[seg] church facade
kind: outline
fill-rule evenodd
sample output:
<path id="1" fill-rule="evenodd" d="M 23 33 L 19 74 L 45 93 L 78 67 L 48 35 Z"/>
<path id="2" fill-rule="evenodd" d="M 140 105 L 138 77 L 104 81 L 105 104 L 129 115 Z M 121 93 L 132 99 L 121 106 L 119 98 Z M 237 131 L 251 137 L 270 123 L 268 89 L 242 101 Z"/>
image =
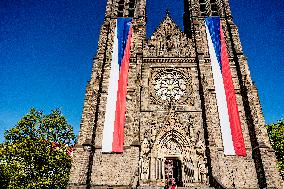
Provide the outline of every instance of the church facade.
<path id="1" fill-rule="evenodd" d="M 207 188 L 282 188 L 282 181 L 279 174 L 274 153 L 269 142 L 257 89 L 251 78 L 246 58 L 243 52 L 237 28 L 233 21 L 228 0 L 184 0 L 184 21 L 184 31 L 180 30 L 168 13 L 150 38 L 146 39 L 146 0 L 107 0 L 106 12 L 104 22 L 101 28 L 97 53 L 94 59 L 91 79 L 87 85 L 80 131 L 75 150 L 68 189 L 115 188 L 154 188 L 163 186 L 166 181 L 174 177 L 178 187 Z M 219 16 L 221 20 L 221 26 L 224 32 L 233 84 L 239 113 L 245 148 L 246 156 L 225 155 L 223 143 L 215 89 L 204 19 L 208 16 Z M 124 133 L 123 153 L 102 153 L 102 145 L 105 116 L 116 22 L 117 17 L 131 17 L 133 30 L 130 52 Z"/>

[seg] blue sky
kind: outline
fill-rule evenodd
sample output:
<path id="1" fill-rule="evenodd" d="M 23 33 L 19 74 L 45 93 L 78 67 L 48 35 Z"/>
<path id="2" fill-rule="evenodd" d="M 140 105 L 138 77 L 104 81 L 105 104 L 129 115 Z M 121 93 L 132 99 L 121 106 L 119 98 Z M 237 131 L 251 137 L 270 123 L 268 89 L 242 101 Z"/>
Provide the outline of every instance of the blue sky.
<path id="1" fill-rule="evenodd" d="M 4 130 L 14 126 L 19 119 L 28 112 L 31 106 L 48 113 L 53 109 L 60 108 L 70 124 L 74 127 L 76 135 L 78 133 L 82 110 L 86 82 L 90 79 L 92 60 L 96 52 L 99 30 L 102 23 L 105 9 L 105 0 L 55 0 L 51 1 L 45 0 L 0 0 L 0 7 L 0 138 L 2 142 Z M 244 51 L 247 56 L 252 76 L 258 87 L 266 123 L 271 123 L 284 118 L 284 63 L 283 58 L 284 26 L 284 5 L 279 1 L 255 0 L 231 0 L 231 6 L 234 20 L 238 27 Z M 174 20 L 182 28 L 183 0 L 148 0 L 147 11 L 148 16 L 147 35 L 151 34 L 165 16 L 165 9 L 169 9 Z"/>

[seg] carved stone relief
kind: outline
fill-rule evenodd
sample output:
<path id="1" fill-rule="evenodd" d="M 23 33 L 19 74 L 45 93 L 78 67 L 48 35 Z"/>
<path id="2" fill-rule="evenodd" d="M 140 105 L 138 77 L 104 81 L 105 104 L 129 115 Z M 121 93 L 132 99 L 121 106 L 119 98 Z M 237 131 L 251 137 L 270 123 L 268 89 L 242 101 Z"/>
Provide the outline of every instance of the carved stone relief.
<path id="1" fill-rule="evenodd" d="M 148 77 L 143 79 L 144 83 L 149 87 L 143 87 L 142 91 L 143 95 L 142 96 L 143 108 L 146 108 L 150 110 L 155 110 L 162 109 L 166 110 L 173 105 L 180 110 L 198 109 L 197 105 L 198 97 L 196 83 L 193 83 L 194 80 L 192 76 L 193 74 L 192 68 L 184 67 L 175 68 L 165 67 L 166 68 L 158 67 L 151 67 L 144 71 L 143 77 Z"/>
<path id="2" fill-rule="evenodd" d="M 189 80 L 179 71 L 171 69 L 166 69 L 160 70 L 158 69 L 154 71 L 152 70 L 151 76 L 151 80 L 149 84 L 150 88 L 151 97 L 155 98 L 156 103 L 157 102 L 163 103 L 166 101 L 168 102 L 183 101 L 185 100 L 185 96 L 189 96 L 190 93 L 192 93 L 192 85 L 191 87 L 192 82 Z"/>
<path id="3" fill-rule="evenodd" d="M 183 117 L 173 110 L 168 110 L 170 111 L 166 114 L 162 123 L 157 122 L 158 116 L 153 114 L 153 120 L 148 122 L 149 126 L 144 132 L 141 153 L 141 178 L 144 183 L 150 182 L 150 180 L 158 180 L 167 178 L 166 174 L 171 175 L 171 169 L 166 162 L 172 162 L 167 158 L 175 158 L 181 162 L 182 182 L 184 187 L 195 186 L 202 186 L 207 184 L 207 172 L 205 152 L 205 147 L 203 133 L 200 127 L 196 125 L 195 121 L 193 125 L 194 118 L 190 116 Z M 154 158 L 155 164 L 150 163 Z M 150 175 L 149 171 L 155 172 Z M 187 119 L 187 123 L 183 121 Z M 189 118 L 192 121 L 188 121 Z"/>

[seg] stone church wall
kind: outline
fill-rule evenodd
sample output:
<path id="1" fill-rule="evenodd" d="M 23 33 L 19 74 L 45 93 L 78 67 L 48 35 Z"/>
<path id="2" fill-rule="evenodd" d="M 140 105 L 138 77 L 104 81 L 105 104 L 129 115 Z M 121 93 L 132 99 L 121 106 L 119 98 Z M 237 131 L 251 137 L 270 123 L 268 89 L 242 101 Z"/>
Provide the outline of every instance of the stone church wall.
<path id="1" fill-rule="evenodd" d="M 121 154 L 102 154 L 100 150 L 96 150 L 95 157 L 93 164 L 92 179 L 92 186 L 122 186 L 126 187 L 127 186 L 131 187 L 134 181 L 136 175 L 138 171 L 138 166 L 139 148 L 135 147 L 130 147 L 125 149 L 125 151 Z"/>
<path id="2" fill-rule="evenodd" d="M 124 152 L 119 154 L 101 152 L 102 144 L 102 137 L 106 104 L 115 25 L 119 4 L 124 3 L 123 15 L 127 17 L 129 13 L 129 6 L 132 0 L 119 1 L 107 0 L 105 20 L 101 30 L 97 54 L 95 58 L 91 78 L 87 86 L 80 132 L 70 175 L 69 189 L 81 188 L 129 188 L 138 186 L 149 187 L 156 187 L 165 181 L 167 160 L 181 162 L 180 170 L 182 174 L 183 187 L 209 187 L 213 179 L 217 180 L 226 188 L 279 188 L 282 182 L 277 169 L 275 155 L 269 143 L 257 90 L 251 78 L 246 58 L 243 53 L 237 28 L 232 19 L 228 0 L 215 0 L 221 18 L 227 45 L 231 69 L 247 154 L 247 157 L 228 156 L 224 155 L 223 145 L 217 107 L 215 90 L 205 29 L 204 18 L 201 14 L 200 0 L 189 0 L 190 22 L 187 32 L 181 31 L 168 14 L 160 24 L 150 38 L 146 40 L 146 0 L 136 0 L 133 24 L 133 34 L 129 72 L 129 78 L 127 91 Z M 212 1 L 205 0 L 207 15 L 213 14 Z M 160 87 L 162 82 L 173 82 L 165 87 Z"/>

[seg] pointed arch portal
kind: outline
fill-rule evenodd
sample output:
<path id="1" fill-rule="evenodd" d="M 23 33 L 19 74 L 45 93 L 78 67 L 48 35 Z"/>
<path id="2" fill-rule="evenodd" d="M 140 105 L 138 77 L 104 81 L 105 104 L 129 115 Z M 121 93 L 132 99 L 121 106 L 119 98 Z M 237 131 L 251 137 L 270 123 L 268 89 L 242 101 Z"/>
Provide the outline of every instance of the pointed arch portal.
<path id="1" fill-rule="evenodd" d="M 173 130 L 164 134 L 161 138 L 159 143 L 160 149 L 160 158 L 158 158 L 158 161 L 160 161 L 159 159 L 163 160 L 163 166 L 162 164 L 164 170 L 163 175 L 164 175 L 164 179 L 168 181 L 174 181 L 177 185 L 178 186 L 183 186 L 182 177 L 183 160 L 182 159 L 183 148 L 186 146 L 190 146 L 186 138 L 182 134 L 175 130 Z"/>
<path id="2" fill-rule="evenodd" d="M 156 142 L 153 144 L 153 148 L 150 153 L 146 156 L 142 156 L 142 170 L 153 170 L 148 172 L 144 172 L 146 176 L 143 177 L 142 182 L 146 182 L 150 180 L 154 180 L 164 182 L 168 182 L 173 179 L 174 179 L 177 185 L 187 187 L 200 185 L 207 184 L 207 179 L 206 162 L 203 155 L 198 154 L 196 148 L 196 144 L 187 136 L 174 129 L 171 129 L 167 131 L 162 131 L 157 138 Z M 144 149 L 144 147 L 149 147 L 148 142 L 145 142 L 146 145 L 143 145 L 142 150 L 149 151 Z"/>

